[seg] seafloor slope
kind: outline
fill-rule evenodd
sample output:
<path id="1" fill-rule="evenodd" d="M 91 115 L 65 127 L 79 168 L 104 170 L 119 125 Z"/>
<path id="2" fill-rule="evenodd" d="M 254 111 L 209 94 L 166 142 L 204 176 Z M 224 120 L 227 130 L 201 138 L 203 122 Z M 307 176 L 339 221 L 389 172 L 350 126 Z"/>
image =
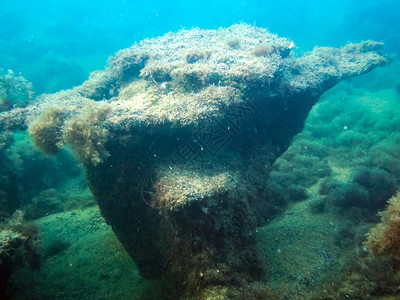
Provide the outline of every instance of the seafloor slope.
<path id="1" fill-rule="evenodd" d="M 177 295 L 202 296 L 227 296 L 246 292 L 254 282 L 261 278 L 264 271 L 255 251 L 255 235 L 257 226 L 280 210 L 285 205 L 266 187 L 271 165 L 288 147 L 293 136 L 301 130 L 308 113 L 324 91 L 332 87 L 341 80 L 365 73 L 387 62 L 380 52 L 383 44 L 370 41 L 359 44 L 350 44 L 340 49 L 318 48 L 298 59 L 292 54 L 294 43 L 274 36 L 262 29 L 246 25 L 236 25 L 226 29 L 212 30 L 189 30 L 142 42 L 118 53 L 105 70 L 92 73 L 88 81 L 75 89 L 41 97 L 37 104 L 3 113 L 0 118 L 2 128 L 22 129 L 27 126 L 37 146 L 47 153 L 54 154 L 64 145 L 70 144 L 85 166 L 89 184 L 102 213 L 127 251 L 136 262 L 140 272 L 145 278 L 160 278 L 172 284 Z M 293 195 L 301 194 L 301 190 L 294 188 Z"/>

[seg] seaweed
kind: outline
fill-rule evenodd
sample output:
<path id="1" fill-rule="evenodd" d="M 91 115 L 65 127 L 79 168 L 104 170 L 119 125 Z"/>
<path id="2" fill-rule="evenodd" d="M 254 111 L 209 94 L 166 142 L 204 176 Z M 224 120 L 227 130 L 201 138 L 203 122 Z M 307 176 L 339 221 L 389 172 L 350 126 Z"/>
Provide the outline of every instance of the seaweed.
<path id="1" fill-rule="evenodd" d="M 367 236 L 367 240 L 365 243 L 366 247 L 375 255 L 391 255 L 400 258 L 400 194 L 397 194 L 388 201 L 388 205 L 385 210 L 379 213 L 381 218 L 381 222 L 371 229 Z"/>
<path id="2" fill-rule="evenodd" d="M 35 120 L 35 121 L 30 124 L 28 132 L 33 137 L 35 145 L 43 151 L 44 153 L 53 155 L 57 153 L 60 147 L 60 143 L 62 140 L 63 135 L 62 132 L 62 127 L 66 116 L 65 111 L 62 107 L 56 106 L 47 106 L 43 111 Z"/>

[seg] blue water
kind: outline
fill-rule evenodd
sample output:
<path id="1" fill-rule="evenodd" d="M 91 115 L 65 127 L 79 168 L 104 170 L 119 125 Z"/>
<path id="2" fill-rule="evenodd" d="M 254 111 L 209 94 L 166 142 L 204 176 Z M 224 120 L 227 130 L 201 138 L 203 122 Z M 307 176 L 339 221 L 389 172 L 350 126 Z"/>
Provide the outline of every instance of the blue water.
<path id="1" fill-rule="evenodd" d="M 313 0 L 272 1 L 248 0 L 137 1 L 129 0 L 40 0 L 0 0 L 0 75 L 9 74 L 1 69 L 13 71 L 15 76 L 20 74 L 32 83 L 35 96 L 81 85 L 93 71 L 104 69 L 110 56 L 146 38 L 156 38 L 168 32 L 194 28 L 215 29 L 243 22 L 264 28 L 295 43 L 295 55 L 299 56 L 317 46 L 341 47 L 347 43 L 371 39 L 385 43 L 385 52 L 393 63 L 341 84 L 324 94 L 309 115 L 303 131 L 293 139 L 292 145 L 272 167 L 267 185 L 271 190 L 271 216 L 280 215 L 257 231 L 258 250 L 267 274 L 260 286 L 267 286 L 286 299 L 305 299 L 302 295 L 321 295 L 353 292 L 357 299 L 366 299 L 375 292 L 379 295 L 394 295 L 399 284 L 400 258 L 367 259 L 363 242 L 369 229 L 379 222 L 377 212 L 385 208 L 388 199 L 399 189 L 400 177 L 400 62 L 400 0 Z M 0 130 L 0 220 L 7 219 L 17 209 L 23 209 L 26 219 L 33 219 L 40 228 L 40 242 L 29 244 L 33 253 L 39 251 L 25 269 L 18 265 L 7 291 L 14 299 L 161 299 L 153 295 L 169 294 L 156 288 L 157 284 L 140 278 L 136 267 L 101 216 L 85 180 L 83 169 L 68 147 L 52 158 L 36 150 L 32 139 L 26 131 L 9 132 Z M 0 300 L 5 287 L 0 263 Z M 0 98 L 7 87 L 0 82 Z M 8 211 L 9 215 L 2 215 L 2 204 Z M 353 263 L 352 267 L 344 263 L 345 259 Z M 30 230 L 35 238 L 38 232 Z M 207 207 L 202 212 L 208 214 Z"/>
<path id="2" fill-rule="evenodd" d="M 78 85 L 83 82 L 91 71 L 103 68 L 108 57 L 142 39 L 160 36 L 167 32 L 196 27 L 209 29 L 229 26 L 234 23 L 244 22 L 267 28 L 280 36 L 292 39 L 299 48 L 297 52 L 311 50 L 315 45 L 326 46 L 340 46 L 349 41 L 357 43 L 361 40 L 372 39 L 385 42 L 387 50 L 392 53 L 400 53 L 400 6 L 397 0 L 356 0 L 302 1 L 298 0 L 286 1 L 229 1 L 225 0 L 213 1 L 133 1 L 125 0 L 81 1 L 75 0 L 63 1 L 45 0 L 40 2 L 24 0 L 7 1 L 1 0 L 0 5 L 0 66 L 5 69 L 13 69 L 16 73 L 20 72 L 33 83 L 36 93 L 52 92 Z"/>

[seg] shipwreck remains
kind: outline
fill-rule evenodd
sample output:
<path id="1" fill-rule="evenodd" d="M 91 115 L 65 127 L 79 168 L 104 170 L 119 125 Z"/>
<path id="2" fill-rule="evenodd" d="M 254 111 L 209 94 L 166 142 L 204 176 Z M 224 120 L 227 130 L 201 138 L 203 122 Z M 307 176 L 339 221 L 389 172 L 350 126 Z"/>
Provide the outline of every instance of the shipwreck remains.
<path id="1" fill-rule="evenodd" d="M 0 118 L 2 127 L 8 129 L 28 128 L 37 146 L 47 153 L 53 154 L 66 144 L 72 147 L 85 167 L 88 182 L 103 215 L 145 278 L 157 278 L 166 281 L 178 295 L 199 298 L 223 296 L 227 298 L 237 296 L 269 270 L 261 270 L 255 250 L 255 233 L 258 225 L 284 205 L 275 202 L 266 185 L 271 164 L 287 149 L 293 136 L 301 130 L 308 113 L 323 92 L 332 87 L 341 80 L 365 73 L 387 62 L 380 52 L 383 44 L 371 41 L 347 45 L 340 49 L 319 47 L 300 57 L 293 56 L 294 43 L 269 33 L 264 29 L 242 24 L 223 29 L 213 30 L 192 29 L 168 34 L 159 38 L 146 40 L 120 52 L 110 59 L 106 70 L 93 72 L 87 81 L 74 89 L 40 97 L 33 105 L 3 113 Z"/>

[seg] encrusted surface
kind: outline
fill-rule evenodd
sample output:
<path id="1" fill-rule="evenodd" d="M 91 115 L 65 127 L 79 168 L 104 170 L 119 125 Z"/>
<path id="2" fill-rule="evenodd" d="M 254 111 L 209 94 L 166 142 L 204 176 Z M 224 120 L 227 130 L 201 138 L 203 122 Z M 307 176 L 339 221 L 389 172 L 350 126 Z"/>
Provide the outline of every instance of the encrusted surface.
<path id="1" fill-rule="evenodd" d="M 160 173 L 157 179 L 156 188 L 156 196 L 153 205 L 168 209 L 179 209 L 186 205 L 192 201 L 199 201 L 208 200 L 221 194 L 229 192 L 233 192 L 238 188 L 239 180 L 236 174 L 233 175 L 227 172 L 219 173 L 214 175 L 202 174 L 202 172 L 182 169 L 178 170 L 166 170 Z M 207 213 L 208 209 L 204 207 L 202 212 Z"/>
<path id="2" fill-rule="evenodd" d="M 291 96 L 309 90 L 327 89 L 341 79 L 364 73 L 377 66 L 385 63 L 385 58 L 379 54 L 383 44 L 370 41 L 359 44 L 350 44 L 340 49 L 321 47 L 297 59 L 291 54 L 295 43 L 268 33 L 265 29 L 242 24 L 223 29 L 213 30 L 194 29 L 171 33 L 156 39 L 149 39 L 117 53 L 110 61 L 110 66 L 102 71 L 95 71 L 83 85 L 74 89 L 40 97 L 38 102 L 24 111 L 27 116 L 40 114 L 47 104 L 62 105 L 71 117 L 80 112 L 83 106 L 96 104 L 92 101 L 107 101 L 113 107 L 113 112 L 107 120 L 108 126 L 137 122 L 152 123 L 174 122 L 189 124 L 211 116 L 223 116 L 227 107 L 238 102 L 251 100 L 252 96 L 271 97 Z M 25 126 L 21 111 L 15 110 L 0 117 L 1 123 L 11 124 L 10 118 L 15 115 L 14 123 L 19 123 L 21 127 Z"/>

